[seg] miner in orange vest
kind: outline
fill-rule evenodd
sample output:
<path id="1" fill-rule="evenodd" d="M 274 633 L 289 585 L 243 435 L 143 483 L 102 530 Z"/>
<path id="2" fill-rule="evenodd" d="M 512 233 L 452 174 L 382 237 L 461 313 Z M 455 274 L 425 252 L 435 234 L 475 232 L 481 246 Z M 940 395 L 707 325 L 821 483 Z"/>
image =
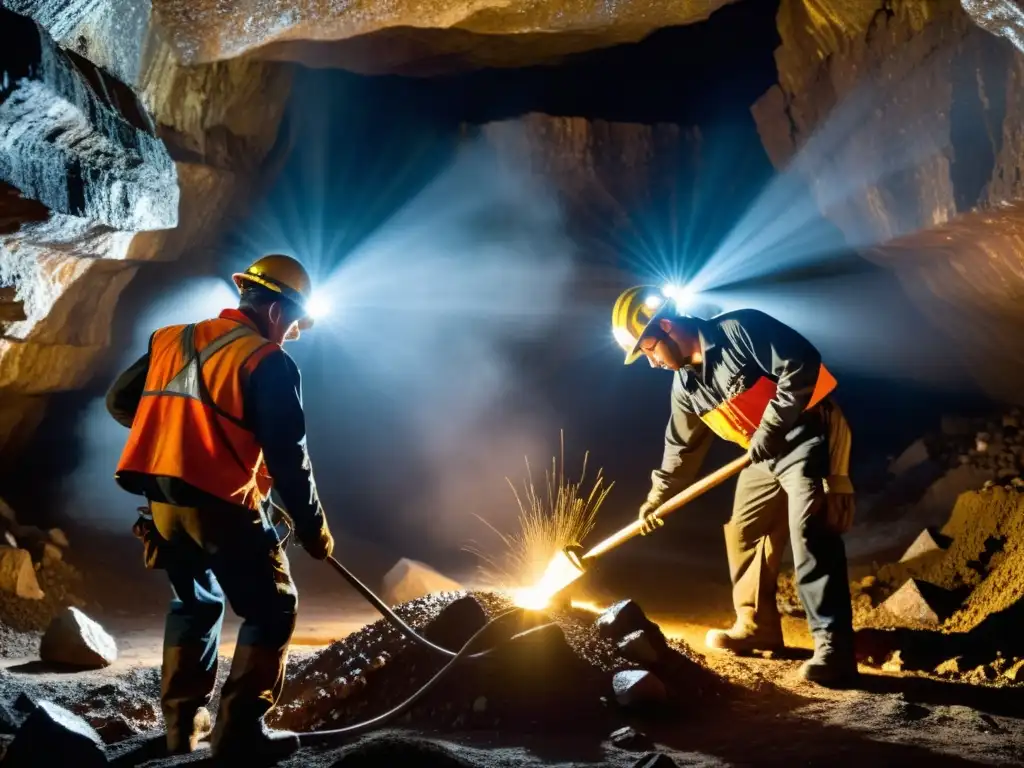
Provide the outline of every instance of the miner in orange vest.
<path id="1" fill-rule="evenodd" d="M 788 535 L 793 550 L 797 587 L 814 641 L 814 656 L 799 669 L 803 679 L 837 687 L 853 683 L 857 677 L 845 548 L 841 535 L 853 523 L 853 488 L 848 476 L 851 430 L 830 395 L 836 385 L 815 347 L 796 331 L 760 311 L 749 309 L 728 312 L 705 320 L 686 315 L 677 304 L 677 295 L 651 286 L 637 286 L 622 293 L 613 308 L 613 332 L 629 364 L 645 356 L 653 367 L 674 371 L 671 404 L 661 467 L 652 473 L 652 488 L 639 514 L 647 534 L 664 521 L 651 515 L 662 503 L 695 480 L 714 434 L 747 449 L 752 463 L 739 474 L 731 518 L 724 528 L 736 619 L 731 629 L 709 631 L 705 642 L 711 649 L 742 653 L 783 648 L 781 621 L 776 602 L 777 578 Z"/>
<path id="2" fill-rule="evenodd" d="M 281 345 L 313 325 L 306 309 L 312 282 L 300 262 L 286 255 L 269 255 L 233 277 L 241 295 L 239 305 L 203 322 L 161 328 L 151 335 L 148 352 L 121 375 L 108 393 L 107 406 L 114 419 L 131 429 L 115 477 L 126 491 L 144 496 L 150 502 L 134 528 L 143 542 L 146 565 L 167 571 L 173 593 L 165 628 L 161 699 L 169 752 L 191 752 L 210 731 L 208 705 L 215 683 L 222 624 L 227 602 L 243 620 L 228 677 L 223 687 L 211 745 L 215 755 L 248 759 L 286 754 L 299 745 L 295 733 L 268 731 L 262 720 L 281 694 L 288 648 L 296 620 L 297 594 L 281 538 L 270 521 L 268 497 L 272 487 L 292 521 L 296 536 L 310 555 L 321 561 L 332 555 L 333 539 L 318 496 L 307 452 L 299 370 Z"/>

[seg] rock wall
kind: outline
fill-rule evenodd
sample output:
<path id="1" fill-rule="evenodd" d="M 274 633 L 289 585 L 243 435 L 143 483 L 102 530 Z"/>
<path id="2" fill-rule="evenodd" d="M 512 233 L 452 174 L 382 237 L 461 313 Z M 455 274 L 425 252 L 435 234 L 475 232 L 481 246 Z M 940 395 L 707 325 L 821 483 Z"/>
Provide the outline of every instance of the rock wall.
<path id="1" fill-rule="evenodd" d="M 355 3 L 302 0 L 286 3 L 263 0 L 242 4 L 200 0 L 151 0 L 147 3 L 151 26 L 172 45 L 177 58 L 188 65 L 236 58 L 251 53 L 267 58 L 343 68 L 362 73 L 433 74 L 483 66 L 517 66 L 551 60 L 567 54 L 640 39 L 658 28 L 701 21 L 732 0 L 679 0 L 669 3 L 652 0 L 622 0 L 618 2 L 594 2 L 590 0 L 405 0 Z M 73 22 L 75 11 L 89 3 L 79 0 L 49 14 L 46 22 L 71 40 L 85 24 Z M 46 0 L 7 0 L 26 6 L 53 6 Z M 116 24 L 95 25 L 90 30 L 116 31 Z"/>
<path id="2" fill-rule="evenodd" d="M 0 180 L 8 183 L 0 197 L 0 423 L 0 455 L 15 453 L 40 423 L 48 394 L 81 389 L 106 372 L 118 299 L 143 262 L 201 257 L 230 213 L 243 203 L 257 172 L 275 143 L 291 81 L 290 65 L 243 60 L 185 67 L 149 28 L 136 3 L 87 3 L 53 4 L 13 2 L 7 6 L 36 15 L 34 21 L 0 10 L 8 33 L 38 36 L 37 57 L 0 91 Z"/>
<path id="3" fill-rule="evenodd" d="M 796 174 L 807 183 L 820 210 L 841 229 L 850 245 L 868 250 L 868 256 L 893 269 L 916 304 L 953 338 L 952 354 L 960 354 L 992 395 L 1018 402 L 1024 401 L 1024 310 L 1017 298 L 1024 293 L 1020 217 L 1015 203 L 1022 198 L 1021 169 L 1024 164 L 1024 55 L 1009 42 L 994 36 L 973 22 L 990 24 L 983 7 L 994 8 L 998 3 L 892 0 L 782 0 L 777 20 L 782 44 L 776 53 L 780 81 L 751 108 L 766 149 L 776 167 Z"/>

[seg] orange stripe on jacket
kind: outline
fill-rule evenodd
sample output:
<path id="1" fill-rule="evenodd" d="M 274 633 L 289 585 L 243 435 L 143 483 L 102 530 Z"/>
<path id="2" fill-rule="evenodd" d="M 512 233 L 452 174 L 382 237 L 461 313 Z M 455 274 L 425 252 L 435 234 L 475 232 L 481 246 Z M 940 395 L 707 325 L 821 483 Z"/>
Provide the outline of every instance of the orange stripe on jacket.
<path id="1" fill-rule="evenodd" d="M 761 377 L 754 385 L 742 393 L 723 403 L 714 410 L 700 416 L 703 422 L 719 436 L 744 448 L 748 448 L 753 434 L 760 425 L 764 413 L 768 405 L 776 396 L 777 384 L 766 377 Z M 807 406 L 807 410 L 818 404 L 836 388 L 838 382 L 822 364 L 811 400 Z"/>

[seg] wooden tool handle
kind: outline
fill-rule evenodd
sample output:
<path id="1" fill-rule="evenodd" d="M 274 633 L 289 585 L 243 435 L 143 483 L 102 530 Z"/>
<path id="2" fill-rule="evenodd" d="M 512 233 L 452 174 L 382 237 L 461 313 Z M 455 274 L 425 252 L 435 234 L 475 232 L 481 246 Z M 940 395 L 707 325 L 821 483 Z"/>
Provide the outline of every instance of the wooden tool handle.
<path id="1" fill-rule="evenodd" d="M 744 455 L 706 476 L 669 499 L 656 509 L 650 516 L 660 518 L 685 505 L 738 473 L 750 463 L 749 455 Z M 593 558 L 602 554 L 640 533 L 645 522 L 639 519 L 602 541 L 583 555 L 581 559 Z"/>

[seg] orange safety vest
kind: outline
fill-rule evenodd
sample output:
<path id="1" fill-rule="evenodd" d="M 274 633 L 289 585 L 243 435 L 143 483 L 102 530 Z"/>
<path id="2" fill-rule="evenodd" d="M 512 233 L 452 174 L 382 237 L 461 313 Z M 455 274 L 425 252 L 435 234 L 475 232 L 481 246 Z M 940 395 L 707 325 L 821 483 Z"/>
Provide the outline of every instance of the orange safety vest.
<path id="1" fill-rule="evenodd" d="M 279 346 L 263 337 L 243 312 L 228 309 L 217 318 L 189 325 L 168 326 L 155 332 L 150 343 L 149 365 L 144 390 L 114 478 L 127 490 L 134 491 L 131 474 L 176 478 L 219 499 L 257 509 L 273 484 L 265 468 L 261 448 L 252 432 L 244 426 L 243 382 L 246 375 Z"/>
<path id="2" fill-rule="evenodd" d="M 760 424 L 765 410 L 777 393 L 777 383 L 766 377 L 761 377 L 750 388 L 726 401 L 713 410 L 701 415 L 701 419 L 711 430 L 724 439 L 738 444 L 745 449 L 749 447 L 752 436 Z M 809 410 L 818 404 L 836 388 L 838 382 L 822 364 L 810 402 L 805 410 Z"/>

